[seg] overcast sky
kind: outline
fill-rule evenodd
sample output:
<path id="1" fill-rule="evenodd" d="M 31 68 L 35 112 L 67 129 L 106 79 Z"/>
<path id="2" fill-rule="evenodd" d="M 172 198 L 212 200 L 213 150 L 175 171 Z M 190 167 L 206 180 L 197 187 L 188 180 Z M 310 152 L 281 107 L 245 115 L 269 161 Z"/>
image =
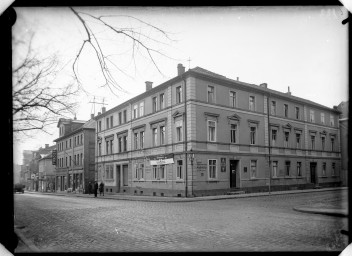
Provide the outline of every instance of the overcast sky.
<path id="1" fill-rule="evenodd" d="M 92 51 L 86 49 L 79 63 L 79 70 L 85 87 L 96 96 L 96 101 L 104 101 L 109 109 L 145 91 L 145 81 L 153 81 L 154 87 L 176 76 L 178 63 L 182 63 L 187 69 L 199 66 L 232 79 L 239 77 L 240 81 L 256 84 L 267 83 L 269 88 L 283 92 L 287 91 L 288 85 L 293 95 L 311 100 L 331 108 L 348 99 L 348 25 L 342 25 L 341 21 L 347 18 L 347 10 L 343 7 L 330 7 L 258 7 L 192 8 L 95 8 L 76 9 L 98 15 L 131 15 L 167 31 L 174 41 L 160 49 L 171 58 L 156 57 L 162 74 L 145 58 L 137 58 L 137 69 L 125 58 L 121 55 L 124 41 L 117 41 L 104 30 L 99 30 L 99 36 L 105 42 L 104 49 L 108 53 L 118 55 L 117 63 L 122 65 L 131 77 L 118 75 L 118 83 L 127 92 L 119 92 L 117 97 L 100 87 L 102 80 Z M 14 36 L 28 42 L 29 35 L 34 33 L 32 46 L 44 56 L 49 55 L 55 52 L 59 54 L 64 68 L 61 79 L 72 76 L 72 63 L 82 42 L 86 37 L 82 25 L 68 8 L 16 8 L 17 20 L 13 30 Z M 51 130 L 54 135 L 38 134 L 36 138 L 14 142 L 14 162 L 20 164 L 22 160 L 22 149 L 35 150 L 46 144 L 54 145 L 53 140 L 58 137 L 57 128 L 54 124 Z M 77 101 L 81 103 L 77 113 L 77 119 L 88 120 L 93 110 L 93 106 L 90 102 L 94 97 L 82 95 Z M 20 48 L 14 47 L 14 63 L 21 54 Z M 100 111 L 101 105 L 95 105 L 95 114 Z M 127 20 L 120 19 L 121 24 Z"/>

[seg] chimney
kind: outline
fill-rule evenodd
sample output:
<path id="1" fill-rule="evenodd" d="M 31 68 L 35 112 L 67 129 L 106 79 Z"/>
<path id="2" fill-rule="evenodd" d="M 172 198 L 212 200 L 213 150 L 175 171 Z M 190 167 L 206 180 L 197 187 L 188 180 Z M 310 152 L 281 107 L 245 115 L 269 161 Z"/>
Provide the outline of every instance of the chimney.
<path id="1" fill-rule="evenodd" d="M 259 85 L 261 86 L 259 87 L 267 88 L 267 83 L 263 83 Z"/>
<path id="2" fill-rule="evenodd" d="M 287 94 L 290 95 L 291 95 L 290 88 L 288 85 L 288 90 Z"/>
<path id="3" fill-rule="evenodd" d="M 181 74 L 185 73 L 185 68 L 182 64 L 178 64 L 177 68 L 178 72 L 178 76 L 183 75 Z"/>
<path id="4" fill-rule="evenodd" d="M 48 148 L 49 146 L 49 144 L 45 144 L 45 148 Z"/>
<path id="5" fill-rule="evenodd" d="M 76 115 L 75 113 L 74 120 L 77 120 Z"/>
<path id="6" fill-rule="evenodd" d="M 94 114 L 91 114 L 91 119 L 95 118 L 94 117 Z"/>
<path id="7" fill-rule="evenodd" d="M 239 81 L 239 77 L 237 77 L 237 81 Z"/>
<path id="8" fill-rule="evenodd" d="M 102 113 L 105 113 L 106 111 L 106 107 L 102 107 Z"/>
<path id="9" fill-rule="evenodd" d="M 146 91 L 148 91 L 152 89 L 152 86 L 153 82 L 147 81 L 145 82 L 146 86 Z"/>
<path id="10" fill-rule="evenodd" d="M 101 112 L 98 112 L 98 115 L 101 115 Z"/>

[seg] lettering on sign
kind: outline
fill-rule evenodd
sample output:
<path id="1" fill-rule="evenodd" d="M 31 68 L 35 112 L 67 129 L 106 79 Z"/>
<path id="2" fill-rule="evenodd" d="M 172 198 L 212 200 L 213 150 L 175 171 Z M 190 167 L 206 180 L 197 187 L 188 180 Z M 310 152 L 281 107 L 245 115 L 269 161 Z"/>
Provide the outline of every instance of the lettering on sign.
<path id="1" fill-rule="evenodd" d="M 199 171 L 206 171 L 207 167 L 207 164 L 204 164 L 200 162 L 197 162 L 196 170 Z"/>

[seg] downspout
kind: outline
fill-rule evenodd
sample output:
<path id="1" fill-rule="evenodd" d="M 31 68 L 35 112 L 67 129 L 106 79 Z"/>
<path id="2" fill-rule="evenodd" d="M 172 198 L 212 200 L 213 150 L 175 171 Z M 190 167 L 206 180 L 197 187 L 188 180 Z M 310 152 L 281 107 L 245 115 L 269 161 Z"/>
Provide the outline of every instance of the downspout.
<path id="1" fill-rule="evenodd" d="M 269 170 L 269 195 L 271 192 L 271 145 L 270 130 L 269 113 L 269 105 L 270 99 L 269 101 L 270 93 L 268 93 L 267 100 L 267 113 L 268 129 L 268 150 L 269 148 L 268 152 Z"/>
<path id="2" fill-rule="evenodd" d="M 185 137 L 184 141 L 185 145 L 184 147 L 185 151 L 185 196 L 188 197 L 188 161 L 187 144 L 187 106 L 186 102 L 187 98 L 186 87 L 186 81 L 183 77 L 183 73 L 181 76 L 183 81 L 184 87 L 184 99 L 185 113 L 184 118 L 185 116 Z"/>

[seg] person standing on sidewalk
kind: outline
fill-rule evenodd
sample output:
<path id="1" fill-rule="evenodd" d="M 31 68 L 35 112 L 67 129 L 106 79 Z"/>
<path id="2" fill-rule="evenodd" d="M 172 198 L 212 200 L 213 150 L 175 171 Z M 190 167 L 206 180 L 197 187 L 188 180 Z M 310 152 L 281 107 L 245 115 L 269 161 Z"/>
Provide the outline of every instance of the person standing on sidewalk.
<path id="1" fill-rule="evenodd" d="M 94 193 L 95 197 L 97 197 L 98 185 L 97 181 L 95 181 L 94 188 Z"/>
<path id="2" fill-rule="evenodd" d="M 92 191 L 92 186 L 91 182 L 89 182 L 88 187 L 88 194 L 90 195 Z"/>
<path id="3" fill-rule="evenodd" d="M 104 184 L 105 183 L 101 182 L 99 187 L 100 195 L 101 196 L 102 192 L 104 197 Z"/>

